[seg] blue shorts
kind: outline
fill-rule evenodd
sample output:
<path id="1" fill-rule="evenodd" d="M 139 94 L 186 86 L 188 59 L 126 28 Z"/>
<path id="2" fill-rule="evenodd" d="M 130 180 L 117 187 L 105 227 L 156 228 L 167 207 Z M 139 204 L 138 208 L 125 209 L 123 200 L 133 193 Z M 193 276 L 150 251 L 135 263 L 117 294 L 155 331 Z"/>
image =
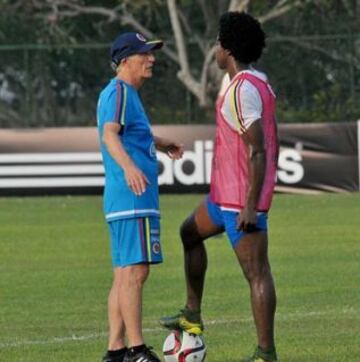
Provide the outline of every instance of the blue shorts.
<path id="1" fill-rule="evenodd" d="M 222 207 L 212 202 L 208 196 L 206 203 L 209 216 L 213 223 L 218 226 L 224 228 L 231 243 L 234 248 L 243 237 L 250 233 L 238 230 L 237 231 L 236 225 L 239 212 L 235 210 Z M 257 212 L 257 222 L 256 226 L 258 230 L 263 231 L 267 231 L 267 213 L 263 212 Z"/>
<path id="2" fill-rule="evenodd" d="M 123 267 L 141 263 L 154 264 L 162 262 L 162 255 L 160 243 L 160 219 L 156 217 L 144 217 L 142 218 L 135 218 L 115 220 L 108 223 L 111 237 L 111 250 L 113 267 Z"/>

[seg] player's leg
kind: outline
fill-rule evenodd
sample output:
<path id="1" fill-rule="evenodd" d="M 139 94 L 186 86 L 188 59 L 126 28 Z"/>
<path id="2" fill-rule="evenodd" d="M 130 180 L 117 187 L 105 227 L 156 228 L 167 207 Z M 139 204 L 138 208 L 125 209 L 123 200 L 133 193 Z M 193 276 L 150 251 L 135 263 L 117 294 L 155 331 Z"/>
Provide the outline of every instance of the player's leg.
<path id="1" fill-rule="evenodd" d="M 123 316 L 128 342 L 128 349 L 123 362 L 135 362 L 139 361 L 148 362 L 160 362 L 160 360 L 154 352 L 148 347 L 145 344 L 142 332 L 142 303 L 143 287 L 148 277 L 150 270 L 150 265 L 147 263 L 142 263 L 140 264 L 132 265 L 122 268 L 122 281 L 120 289 L 120 308 Z"/>
<path id="2" fill-rule="evenodd" d="M 268 257 L 267 218 L 267 213 L 258 213 L 257 220 L 256 231 L 252 232 L 244 232 L 237 229 L 237 223 L 238 213 L 233 211 L 227 211 L 223 210 L 223 217 L 226 231 L 235 253 L 238 259 L 244 274 L 250 286 L 251 304 L 258 337 L 258 348 L 253 357 L 245 360 L 249 362 L 258 361 L 276 361 L 276 353 L 274 343 L 274 317 L 276 305 L 276 295 Z"/>
<path id="3" fill-rule="evenodd" d="M 114 268 L 114 278 L 108 301 L 109 331 L 109 339 L 108 352 L 102 361 L 123 361 L 126 351 L 124 340 L 125 328 L 127 333 L 129 346 L 138 346 L 144 344 L 141 322 L 142 289 L 148 274 L 149 265 L 137 265 L 124 268 L 118 267 Z M 120 311 L 126 311 L 124 314 Z"/>
<path id="4" fill-rule="evenodd" d="M 204 243 L 205 239 L 223 232 L 222 220 L 216 219 L 216 206 L 212 204 L 206 198 L 195 210 L 181 225 L 180 232 L 184 253 L 184 265 L 187 293 L 187 298 L 185 308 L 175 315 L 170 317 L 164 317 L 160 319 L 160 323 L 165 327 L 171 329 L 183 329 L 190 333 L 201 334 L 203 330 L 203 325 L 200 314 L 203 291 L 207 266 L 207 255 Z"/>
<path id="5" fill-rule="evenodd" d="M 246 233 L 234 249 L 244 274 L 250 286 L 251 305 L 256 328 L 259 348 L 256 350 L 255 355 L 262 358 L 265 361 L 276 361 L 276 355 L 274 337 L 274 318 L 276 306 L 276 296 L 274 284 L 268 257 L 268 243 L 267 230 Z"/>
<path id="6" fill-rule="evenodd" d="M 180 230 L 180 234 L 183 246 L 184 254 L 184 266 L 187 290 L 187 299 L 186 306 L 191 310 L 200 310 L 201 305 L 207 266 L 207 255 L 204 240 L 210 237 L 221 233 L 223 230 L 222 226 L 215 224 L 209 214 L 207 200 L 201 203 L 189 217 L 182 223 Z"/>
<path id="7" fill-rule="evenodd" d="M 121 281 L 121 268 L 114 268 L 113 277 L 113 283 L 109 294 L 108 301 L 108 310 L 109 332 L 109 337 L 108 350 L 112 351 L 121 349 L 125 347 L 124 339 L 125 331 L 125 327 L 123 319 L 121 314 L 119 298 Z"/>
<path id="8" fill-rule="evenodd" d="M 113 319 L 110 329 L 112 338 L 121 333 L 117 327 L 120 327 L 120 322 L 117 318 L 121 316 L 123 323 L 122 329 L 125 326 L 128 344 L 128 348 L 123 360 L 129 362 L 137 360 L 141 357 L 145 361 L 160 361 L 156 355 L 144 344 L 144 340 L 142 332 L 142 299 L 143 287 L 148 277 L 151 263 L 160 263 L 162 260 L 159 236 L 160 238 L 159 222 L 158 218 L 134 218 L 136 219 L 119 220 L 115 222 L 111 223 L 112 243 L 112 257 L 113 261 L 115 278 L 114 282 L 115 286 L 113 299 L 114 303 L 118 302 L 118 307 L 114 307 L 115 320 Z M 115 311 L 119 312 L 117 315 Z"/>
<path id="9" fill-rule="evenodd" d="M 122 268 L 121 273 L 121 282 L 119 286 L 119 303 L 121 312 L 125 325 L 129 348 L 133 346 L 138 346 L 144 344 L 144 341 L 142 333 L 142 293 L 144 284 L 149 274 L 149 265 L 145 264 L 139 264 L 137 265 L 133 265 Z"/>
<path id="10" fill-rule="evenodd" d="M 125 336 L 125 325 L 121 313 L 119 295 L 120 297 L 120 288 L 122 279 L 120 255 L 119 227 L 118 222 L 119 221 L 108 223 L 110 235 L 111 252 L 113 268 L 113 282 L 108 298 L 108 321 L 109 325 L 108 348 L 107 352 L 103 358 L 103 362 L 122 362 L 127 350 L 124 338 Z"/>

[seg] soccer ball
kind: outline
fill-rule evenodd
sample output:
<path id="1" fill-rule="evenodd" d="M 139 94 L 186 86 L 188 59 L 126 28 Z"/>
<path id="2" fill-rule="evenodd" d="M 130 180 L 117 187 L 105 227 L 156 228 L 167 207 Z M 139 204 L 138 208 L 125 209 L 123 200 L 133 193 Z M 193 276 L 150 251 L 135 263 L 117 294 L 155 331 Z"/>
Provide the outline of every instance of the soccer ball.
<path id="1" fill-rule="evenodd" d="M 163 350 L 164 357 L 166 362 L 204 362 L 206 355 L 206 346 L 202 337 L 182 331 L 175 330 L 170 333 L 164 341 Z"/>

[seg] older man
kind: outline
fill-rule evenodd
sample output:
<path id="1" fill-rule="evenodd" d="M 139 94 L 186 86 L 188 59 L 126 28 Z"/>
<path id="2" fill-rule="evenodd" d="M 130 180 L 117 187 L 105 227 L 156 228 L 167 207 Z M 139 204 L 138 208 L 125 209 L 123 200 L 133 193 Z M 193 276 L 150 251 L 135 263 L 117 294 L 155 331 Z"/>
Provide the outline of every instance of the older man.
<path id="1" fill-rule="evenodd" d="M 116 38 L 111 48 L 111 59 L 116 75 L 102 91 L 99 98 L 97 111 L 98 119 L 98 127 L 105 170 L 104 211 L 109 227 L 111 238 L 112 261 L 114 270 L 114 278 L 108 301 L 109 335 L 108 350 L 102 362 L 156 362 L 160 361 L 156 355 L 144 342 L 142 331 L 142 292 L 144 283 L 149 275 L 149 265 L 162 262 L 160 239 L 158 189 L 158 166 L 156 156 L 156 149 L 167 153 L 169 157 L 177 159 L 183 154 L 182 146 L 177 143 L 153 136 L 149 121 L 138 93 L 144 81 L 152 77 L 152 71 L 155 60 L 153 51 L 161 48 L 163 44 L 160 40 L 149 41 L 140 33 L 131 32 L 123 34 Z M 127 348 L 124 339 L 126 331 L 128 343 Z"/>

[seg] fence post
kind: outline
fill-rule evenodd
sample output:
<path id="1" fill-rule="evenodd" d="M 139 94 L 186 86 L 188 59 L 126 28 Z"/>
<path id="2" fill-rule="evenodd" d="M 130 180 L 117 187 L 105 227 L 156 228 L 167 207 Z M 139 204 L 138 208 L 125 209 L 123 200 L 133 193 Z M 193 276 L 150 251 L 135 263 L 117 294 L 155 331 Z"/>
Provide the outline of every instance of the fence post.
<path id="1" fill-rule="evenodd" d="M 28 47 L 24 47 L 24 60 L 25 82 L 25 112 L 26 113 L 21 116 L 24 117 L 26 124 L 27 127 L 31 127 L 32 122 L 34 117 L 33 112 L 33 107 L 32 100 L 33 102 L 32 89 L 32 81 L 30 65 L 30 50 Z"/>
<path id="2" fill-rule="evenodd" d="M 192 105 L 191 96 L 192 98 L 190 91 L 186 89 L 186 109 L 187 123 L 191 123 L 192 119 Z"/>
<path id="3" fill-rule="evenodd" d="M 350 81 L 350 86 L 351 100 L 350 105 L 351 103 L 351 109 L 354 110 L 355 98 L 355 76 L 354 67 L 355 47 L 355 38 L 351 36 L 349 38 L 350 45 L 349 54 L 349 61 Z"/>
<path id="4" fill-rule="evenodd" d="M 358 179 L 359 185 L 358 183 L 359 192 L 360 190 L 360 118 L 357 122 L 357 126 L 358 142 Z"/>

